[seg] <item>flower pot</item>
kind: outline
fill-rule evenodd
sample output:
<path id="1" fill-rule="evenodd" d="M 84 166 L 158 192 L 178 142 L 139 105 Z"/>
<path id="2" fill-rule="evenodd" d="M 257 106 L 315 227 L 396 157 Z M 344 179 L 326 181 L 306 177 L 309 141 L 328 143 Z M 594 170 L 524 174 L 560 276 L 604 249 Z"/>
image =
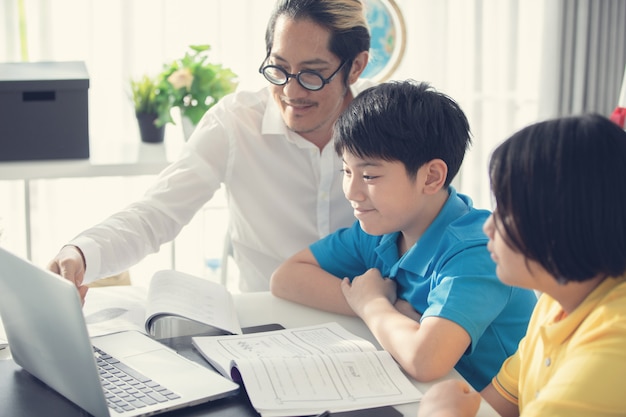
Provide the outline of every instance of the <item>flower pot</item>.
<path id="1" fill-rule="evenodd" d="M 164 141 L 165 126 L 156 127 L 154 123 L 158 116 L 157 114 L 147 113 L 136 113 L 136 117 L 138 122 L 141 140 L 142 142 L 149 143 L 160 143 Z"/>

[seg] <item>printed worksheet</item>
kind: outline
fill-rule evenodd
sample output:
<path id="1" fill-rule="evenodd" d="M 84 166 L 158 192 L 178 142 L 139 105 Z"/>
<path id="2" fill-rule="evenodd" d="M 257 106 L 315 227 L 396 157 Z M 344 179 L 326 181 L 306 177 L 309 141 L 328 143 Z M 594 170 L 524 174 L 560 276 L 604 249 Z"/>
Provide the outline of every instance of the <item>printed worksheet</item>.
<path id="1" fill-rule="evenodd" d="M 344 411 L 418 401 L 422 395 L 402 371 L 388 352 L 377 350 L 373 344 L 349 332 L 335 322 L 320 325 L 243 335 L 192 338 L 194 345 L 209 362 L 224 375 L 242 382 L 255 409 L 264 416 L 308 415 L 317 413 L 321 403 L 329 410 Z"/>

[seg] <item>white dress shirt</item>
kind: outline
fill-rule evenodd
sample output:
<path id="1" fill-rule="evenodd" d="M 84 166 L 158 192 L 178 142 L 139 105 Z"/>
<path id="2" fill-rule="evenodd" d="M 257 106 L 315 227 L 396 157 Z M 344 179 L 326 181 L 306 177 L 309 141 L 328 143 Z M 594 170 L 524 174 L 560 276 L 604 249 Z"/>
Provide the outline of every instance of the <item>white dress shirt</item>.
<path id="1" fill-rule="evenodd" d="M 322 150 L 287 128 L 267 87 L 257 92 L 238 92 L 225 97 L 206 113 L 184 148 L 181 157 L 164 170 L 142 199 L 90 229 L 86 230 L 69 243 L 82 249 L 86 262 L 85 283 L 124 271 L 151 253 L 158 251 L 162 244 L 171 241 L 224 183 L 230 219 L 230 231 L 234 258 L 240 272 L 241 291 L 264 291 L 269 289 L 269 279 L 275 268 L 288 257 L 337 229 L 351 225 L 355 219 L 350 205 L 342 191 L 341 159 L 336 155 L 332 141 Z M 365 80 L 360 80 L 352 86 L 353 95 L 374 84 Z"/>

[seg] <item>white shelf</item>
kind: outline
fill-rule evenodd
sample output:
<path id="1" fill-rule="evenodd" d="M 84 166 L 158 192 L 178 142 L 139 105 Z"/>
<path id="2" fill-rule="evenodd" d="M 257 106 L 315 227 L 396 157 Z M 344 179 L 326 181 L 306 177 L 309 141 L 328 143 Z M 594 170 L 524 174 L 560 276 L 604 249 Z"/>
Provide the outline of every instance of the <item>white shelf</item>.
<path id="1" fill-rule="evenodd" d="M 145 143 L 138 141 L 127 142 L 113 141 L 94 146 L 93 140 L 90 147 L 91 158 L 83 160 L 53 160 L 31 161 L 0 161 L 0 180 L 23 180 L 88 177 L 152 175 L 157 174 L 173 161 L 180 151 L 183 144 L 182 138 L 178 137 L 168 138 L 162 143 L 157 144 Z"/>

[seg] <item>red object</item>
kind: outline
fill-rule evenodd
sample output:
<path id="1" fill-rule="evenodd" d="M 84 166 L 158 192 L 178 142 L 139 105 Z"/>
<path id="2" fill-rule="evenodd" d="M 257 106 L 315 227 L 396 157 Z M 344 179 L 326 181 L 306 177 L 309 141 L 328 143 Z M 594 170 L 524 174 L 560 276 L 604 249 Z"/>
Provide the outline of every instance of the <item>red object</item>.
<path id="1" fill-rule="evenodd" d="M 610 120 L 614 122 L 619 126 L 622 128 L 625 128 L 626 116 L 626 107 L 616 107 L 616 108 L 613 112 L 610 117 Z"/>

